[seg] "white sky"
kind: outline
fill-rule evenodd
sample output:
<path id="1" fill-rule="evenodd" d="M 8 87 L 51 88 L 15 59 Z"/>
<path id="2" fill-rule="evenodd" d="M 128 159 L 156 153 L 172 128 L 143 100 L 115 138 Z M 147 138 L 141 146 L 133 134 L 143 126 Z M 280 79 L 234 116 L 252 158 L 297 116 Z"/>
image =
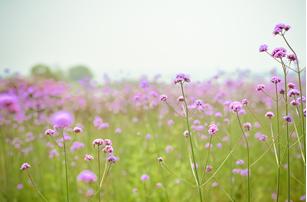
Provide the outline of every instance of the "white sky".
<path id="1" fill-rule="evenodd" d="M 227 71 L 233 71 L 238 68 L 247 68 L 257 73 L 269 71 L 275 64 L 271 59 L 258 53 L 258 46 L 263 43 L 268 43 L 270 47 L 283 45 L 281 39 L 272 35 L 272 31 L 275 24 L 280 22 L 289 23 L 293 27 L 287 35 L 301 58 L 301 62 L 305 65 L 306 45 L 306 9 L 305 0 L 178 0 L 80 0 L 51 0 L 47 1 L 37 0 L 18 1 L 14 0 L 0 0 L 0 69 L 9 68 L 25 74 L 33 64 L 42 63 L 67 68 L 75 64 L 85 64 L 89 66 L 97 77 L 101 77 L 103 73 L 107 73 L 113 78 L 127 77 L 134 78 L 144 74 L 151 76 L 155 74 L 161 74 L 170 79 L 178 72 L 185 72 L 190 74 L 192 78 L 201 79 L 211 76 L 219 69 Z"/>

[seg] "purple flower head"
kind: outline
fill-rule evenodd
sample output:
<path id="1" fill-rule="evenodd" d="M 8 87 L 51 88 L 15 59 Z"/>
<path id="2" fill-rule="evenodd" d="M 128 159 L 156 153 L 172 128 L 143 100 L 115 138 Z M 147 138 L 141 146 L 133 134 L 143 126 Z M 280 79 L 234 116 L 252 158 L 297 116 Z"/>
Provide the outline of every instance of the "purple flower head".
<path id="1" fill-rule="evenodd" d="M 189 83 L 190 81 L 190 79 L 188 75 L 181 73 L 179 74 L 177 74 L 175 80 L 174 78 L 174 83 L 177 84 L 178 83 L 182 83 L 186 82 Z"/>
<path id="2" fill-rule="evenodd" d="M 263 142 L 267 140 L 267 136 L 263 134 L 258 132 L 258 133 L 255 134 L 256 139 L 259 141 Z"/>
<path id="3" fill-rule="evenodd" d="M 17 98 L 15 96 L 7 94 L 0 94 L 0 111 L 1 109 L 5 110 L 10 113 L 16 113 L 20 111 L 20 109 Z"/>
<path id="4" fill-rule="evenodd" d="M 247 123 L 243 123 L 243 126 L 245 130 L 250 131 L 252 127 L 252 124 L 249 122 L 245 122 Z"/>
<path id="5" fill-rule="evenodd" d="M 111 155 L 107 157 L 107 161 L 111 164 L 115 164 L 118 160 L 119 159 L 115 156 L 113 155 Z"/>
<path id="6" fill-rule="evenodd" d="M 185 130 L 183 134 L 185 138 L 186 137 L 189 137 L 190 135 L 189 131 L 187 130 Z"/>
<path id="7" fill-rule="evenodd" d="M 161 95 L 160 97 L 160 101 L 164 101 L 163 102 L 167 101 L 167 98 L 169 98 L 165 95 Z"/>
<path id="8" fill-rule="evenodd" d="M 105 153 L 112 154 L 114 150 L 112 146 L 110 145 L 106 145 L 103 150 Z"/>
<path id="9" fill-rule="evenodd" d="M 288 88 L 290 89 L 294 89 L 295 88 L 295 84 L 291 82 L 288 83 Z"/>
<path id="10" fill-rule="evenodd" d="M 256 88 L 257 91 L 260 92 L 258 91 L 263 91 L 265 87 L 265 85 L 263 84 L 258 84 Z"/>
<path id="11" fill-rule="evenodd" d="M 266 52 L 268 50 L 268 46 L 266 44 L 262 44 L 259 48 L 259 52 Z"/>
<path id="12" fill-rule="evenodd" d="M 82 171 L 77 177 L 77 180 L 80 181 L 87 183 L 89 183 L 96 182 L 97 178 L 95 174 L 96 173 L 91 172 L 93 171 L 87 170 Z"/>
<path id="13" fill-rule="evenodd" d="M 76 126 L 77 127 L 74 127 L 73 131 L 75 132 L 73 133 L 79 134 L 77 133 L 82 133 L 83 131 L 84 130 L 80 127 Z"/>
<path id="14" fill-rule="evenodd" d="M 277 84 L 281 82 L 281 79 L 279 77 L 275 76 L 274 75 L 271 79 L 271 81 L 273 84 Z"/>
<path id="15" fill-rule="evenodd" d="M 288 92 L 288 96 L 291 97 L 299 96 L 300 95 L 300 91 L 296 89 L 290 89 Z"/>
<path id="16" fill-rule="evenodd" d="M 23 189 L 23 187 L 24 187 L 22 183 L 18 183 L 16 188 L 19 190 Z"/>
<path id="17" fill-rule="evenodd" d="M 213 167 L 211 165 L 207 165 L 205 169 L 205 170 L 207 173 L 212 171 Z"/>
<path id="18" fill-rule="evenodd" d="M 297 100 L 293 100 L 289 103 L 293 106 L 297 106 L 301 103 Z"/>
<path id="19" fill-rule="evenodd" d="M 104 142 L 105 145 L 112 145 L 112 141 L 109 139 L 105 139 Z"/>
<path id="20" fill-rule="evenodd" d="M 45 135 L 51 136 L 55 135 L 56 131 L 52 129 L 48 129 L 45 131 Z"/>
<path id="21" fill-rule="evenodd" d="M 292 117 L 288 115 L 289 116 L 284 116 L 283 118 L 286 122 L 291 123 L 293 119 L 292 118 Z"/>
<path id="22" fill-rule="evenodd" d="M 275 35 L 281 34 L 286 25 L 282 23 L 278 23 L 280 24 L 275 25 L 273 32 L 274 36 Z"/>
<path id="23" fill-rule="evenodd" d="M 248 102 L 248 99 L 245 98 L 241 100 L 241 103 L 246 106 L 247 106 Z"/>
<path id="24" fill-rule="evenodd" d="M 157 158 L 158 162 L 163 162 L 164 161 L 163 157 L 159 157 Z"/>
<path id="25" fill-rule="evenodd" d="M 55 113 L 54 113 L 51 118 L 51 120 L 52 124 L 56 127 L 54 128 L 63 128 L 68 127 L 73 123 L 74 119 L 71 113 L 64 111 L 60 111 Z"/>
<path id="26" fill-rule="evenodd" d="M 82 148 L 85 146 L 84 143 L 76 141 L 72 143 L 74 144 L 71 145 L 70 151 L 73 152 Z"/>
<path id="27" fill-rule="evenodd" d="M 28 163 L 26 162 L 22 164 L 20 168 L 20 170 L 24 170 L 23 171 L 28 169 L 32 166 Z"/>
<path id="28" fill-rule="evenodd" d="M 274 113 L 269 111 L 270 112 L 266 112 L 265 117 L 269 118 L 270 119 L 274 117 L 275 116 Z"/>
<path id="29" fill-rule="evenodd" d="M 291 54 L 287 55 L 288 60 L 291 61 L 296 61 L 296 59 L 297 59 L 295 54 Z"/>
<path id="30" fill-rule="evenodd" d="M 243 165 L 244 164 L 244 160 L 240 159 L 236 161 L 236 165 Z"/>
<path id="31" fill-rule="evenodd" d="M 280 59 L 286 56 L 286 52 L 287 52 L 285 48 L 279 47 L 281 48 L 276 48 L 273 50 L 271 55 L 275 58 L 280 58 Z"/>
<path id="32" fill-rule="evenodd" d="M 243 109 L 242 103 L 237 101 L 233 101 L 235 102 L 230 103 L 229 107 L 232 111 L 237 113 Z"/>
<path id="33" fill-rule="evenodd" d="M 184 97 L 183 96 L 179 96 L 177 99 L 178 102 L 183 102 L 184 101 Z"/>
<path id="34" fill-rule="evenodd" d="M 212 124 L 210 125 L 209 126 L 208 133 L 211 135 L 215 135 L 217 133 L 218 129 L 217 125 L 216 124 Z"/>
<path id="35" fill-rule="evenodd" d="M 95 139 L 92 143 L 92 144 L 95 148 L 96 145 L 98 147 L 105 144 L 104 140 L 99 138 L 100 139 Z"/>
<path id="36" fill-rule="evenodd" d="M 94 157 L 93 156 L 89 154 L 85 154 L 84 159 L 86 161 L 90 161 L 94 159 Z"/>
<path id="37" fill-rule="evenodd" d="M 149 178 L 149 175 L 145 174 L 143 174 L 140 179 L 142 179 L 140 180 L 144 182 L 148 180 L 149 180 L 150 176 Z"/>
<path id="38" fill-rule="evenodd" d="M 303 111 L 304 117 L 306 117 L 306 107 Z"/>
<path id="39" fill-rule="evenodd" d="M 249 174 L 249 173 L 248 169 L 241 169 L 240 171 L 240 175 L 243 176 L 248 176 Z"/>

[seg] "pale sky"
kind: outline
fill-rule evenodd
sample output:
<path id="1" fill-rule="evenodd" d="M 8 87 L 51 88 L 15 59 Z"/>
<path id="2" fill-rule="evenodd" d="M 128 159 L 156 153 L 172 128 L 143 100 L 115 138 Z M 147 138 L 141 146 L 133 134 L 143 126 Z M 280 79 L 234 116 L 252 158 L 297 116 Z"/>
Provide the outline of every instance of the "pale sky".
<path id="1" fill-rule="evenodd" d="M 271 59 L 258 53 L 259 44 L 266 43 L 272 48 L 283 45 L 281 38 L 272 36 L 272 31 L 276 23 L 283 22 L 291 25 L 292 29 L 287 35 L 301 59 L 301 63 L 305 66 L 306 44 L 306 9 L 305 0 L 184 0 L 71 0 L 51 0 L 47 1 L 37 0 L 0 0 L 0 69 L 8 68 L 26 74 L 35 63 L 45 63 L 54 67 L 61 66 L 64 70 L 75 64 L 85 64 L 89 66 L 97 77 L 102 77 L 103 73 L 109 74 L 111 78 L 136 78 L 144 74 L 151 76 L 161 74 L 166 78 L 170 78 L 179 72 L 189 73 L 192 78 L 201 80 L 213 75 L 219 69 L 230 72 L 238 68 L 251 70 L 256 73 L 267 73 L 275 64 Z"/>

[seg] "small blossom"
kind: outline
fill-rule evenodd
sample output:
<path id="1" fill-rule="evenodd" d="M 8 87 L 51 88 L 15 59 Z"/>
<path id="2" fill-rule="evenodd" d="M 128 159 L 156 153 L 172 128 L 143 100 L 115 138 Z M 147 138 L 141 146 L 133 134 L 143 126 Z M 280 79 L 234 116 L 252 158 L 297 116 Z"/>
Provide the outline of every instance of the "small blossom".
<path id="1" fill-rule="evenodd" d="M 270 119 L 271 119 L 275 116 L 274 113 L 269 111 L 270 112 L 266 112 L 265 117 L 269 118 Z"/>
<path id="2" fill-rule="evenodd" d="M 292 117 L 288 115 L 289 116 L 284 116 L 283 118 L 286 122 L 291 123 L 292 121 Z"/>
<path id="3" fill-rule="evenodd" d="M 32 166 L 30 164 L 26 162 L 27 163 L 24 163 L 21 165 L 20 170 L 24 170 L 23 171 L 28 169 Z"/>
<path id="4" fill-rule="evenodd" d="M 116 156 L 112 155 L 111 155 L 107 157 L 107 161 L 112 164 L 116 163 L 118 160 L 118 158 Z"/>
<path id="5" fill-rule="evenodd" d="M 247 122 L 243 124 L 243 127 L 248 131 L 250 131 L 252 127 L 252 124 L 249 122 Z"/>
<path id="6" fill-rule="evenodd" d="M 236 165 L 243 165 L 244 164 L 244 160 L 240 159 L 236 161 Z"/>
<path id="7" fill-rule="evenodd" d="M 183 134 L 185 137 L 189 137 L 190 135 L 189 131 L 187 130 L 185 130 Z"/>
<path id="8" fill-rule="evenodd" d="M 280 59 L 286 56 L 286 52 L 287 52 L 285 48 L 279 47 L 281 48 L 275 48 L 272 52 L 272 56 L 275 58 L 280 58 Z"/>
<path id="9" fill-rule="evenodd" d="M 212 124 L 209 126 L 208 133 L 211 135 L 215 135 L 217 133 L 218 129 L 217 125 L 216 124 Z"/>
<path id="10" fill-rule="evenodd" d="M 163 162 L 164 161 L 163 157 L 159 157 L 157 158 L 158 162 Z"/>
<path id="11" fill-rule="evenodd" d="M 113 152 L 113 147 L 110 145 L 106 145 L 104 149 L 102 150 L 106 153 L 112 154 Z"/>
<path id="12" fill-rule="evenodd" d="M 45 135 L 52 136 L 54 135 L 56 131 L 51 129 L 48 129 L 45 131 Z"/>
<path id="13" fill-rule="evenodd" d="M 298 100 L 293 100 L 289 103 L 293 106 L 298 106 L 300 104 Z"/>
<path id="14" fill-rule="evenodd" d="M 163 102 L 167 101 L 167 98 L 169 98 L 165 95 L 161 95 L 160 97 L 160 101 L 164 101 Z"/>
<path id="15" fill-rule="evenodd" d="M 264 84 L 258 84 L 256 88 L 257 91 L 263 91 L 265 87 Z"/>
<path id="16" fill-rule="evenodd" d="M 95 174 L 96 173 L 91 172 L 93 171 L 87 170 L 82 171 L 77 177 L 77 180 L 80 181 L 87 183 L 89 183 L 96 182 L 97 178 Z"/>
<path id="17" fill-rule="evenodd" d="M 233 102 L 229 105 L 231 111 L 232 110 L 234 112 L 238 112 L 242 110 L 243 107 L 241 102 L 235 101 Z"/>
<path id="18" fill-rule="evenodd" d="M 84 130 L 80 127 L 76 126 L 77 127 L 74 127 L 73 131 L 75 132 L 73 133 L 79 134 L 77 133 L 82 133 L 83 131 Z"/>
<path id="19" fill-rule="evenodd" d="M 259 48 L 259 52 L 266 52 L 268 50 L 268 46 L 266 44 L 262 44 Z"/>
<path id="20" fill-rule="evenodd" d="M 295 61 L 297 59 L 295 54 L 291 54 L 287 55 L 287 57 L 289 60 L 290 61 Z"/>
<path id="21" fill-rule="evenodd" d="M 296 89 L 290 89 L 288 93 L 289 98 L 290 97 L 299 96 L 300 95 L 300 91 Z"/>
<path id="22" fill-rule="evenodd" d="M 281 79 L 279 77 L 275 76 L 274 75 L 271 79 L 271 81 L 273 84 L 277 84 L 281 82 Z"/>
<path id="23" fill-rule="evenodd" d="M 143 174 L 141 177 L 141 181 L 145 182 L 145 181 L 149 180 L 150 177 L 146 174 Z"/>
<path id="24" fill-rule="evenodd" d="M 73 119 L 74 119 L 72 115 L 68 112 L 64 111 L 59 111 L 52 115 L 51 121 L 52 119 L 52 124 L 57 128 L 63 128 L 68 127 L 73 123 Z"/>
<path id="25" fill-rule="evenodd" d="M 19 190 L 23 189 L 23 187 L 24 187 L 22 183 L 18 183 L 16 188 Z"/>
<path id="26" fill-rule="evenodd" d="M 184 101 L 184 97 L 183 96 L 179 96 L 177 99 L 178 102 L 183 102 Z"/>
<path id="27" fill-rule="evenodd" d="M 295 88 L 295 84 L 291 82 L 288 83 L 288 88 L 290 89 L 294 89 Z"/>
<path id="28" fill-rule="evenodd" d="M 241 102 L 243 105 L 247 106 L 248 102 L 249 101 L 245 98 L 246 99 L 242 99 Z"/>
<path id="29" fill-rule="evenodd" d="M 259 133 L 256 133 L 255 135 L 256 139 L 262 142 L 266 141 L 267 140 L 267 136 L 263 134 Z"/>
<path id="30" fill-rule="evenodd" d="M 249 173 L 248 169 L 241 169 L 240 174 L 242 176 L 248 176 L 249 174 Z"/>
<path id="31" fill-rule="evenodd" d="M 85 154 L 84 159 L 84 160 L 89 161 L 93 160 L 95 158 L 93 156 L 89 154 Z"/>
<path id="32" fill-rule="evenodd" d="M 186 82 L 189 83 L 190 81 L 190 79 L 188 75 L 181 73 L 182 74 L 177 74 L 175 80 L 174 78 L 174 83 L 177 84 L 178 83 L 182 83 Z"/>
<path id="33" fill-rule="evenodd" d="M 92 143 L 94 147 L 96 146 L 100 147 L 98 146 L 104 145 L 104 140 L 102 139 L 95 139 Z"/>
<path id="34" fill-rule="evenodd" d="M 211 165 L 207 165 L 205 169 L 207 173 L 212 171 L 213 167 Z"/>

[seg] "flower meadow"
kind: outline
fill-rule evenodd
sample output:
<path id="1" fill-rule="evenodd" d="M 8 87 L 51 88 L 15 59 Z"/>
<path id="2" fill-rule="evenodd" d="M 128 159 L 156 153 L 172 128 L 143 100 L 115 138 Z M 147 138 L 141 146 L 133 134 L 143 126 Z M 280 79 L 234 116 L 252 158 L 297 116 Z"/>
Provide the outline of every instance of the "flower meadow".
<path id="1" fill-rule="evenodd" d="M 282 43 L 283 47 L 271 48 L 267 43 L 259 46 L 259 56 L 264 60 L 275 60 L 277 69 L 258 79 L 251 74 L 239 71 L 235 75 L 219 74 L 205 81 L 197 82 L 186 73 L 178 73 L 171 82 L 160 82 L 158 78 L 150 79 L 143 77 L 137 81 L 114 81 L 106 80 L 101 84 L 88 79 L 77 82 L 48 78 L 3 74 L 0 81 L 0 144 L 1 149 L 0 170 L 1 192 L 0 201 L 65 201 L 69 202 L 98 201 L 134 201 L 139 202 L 162 201 L 168 202 L 187 201 L 215 202 L 227 201 L 258 202 L 275 201 L 305 201 L 306 154 L 305 119 L 305 68 L 301 66 L 298 56 L 287 37 L 287 33 L 292 30 L 288 24 L 277 24 L 273 30 L 273 36 Z"/>

